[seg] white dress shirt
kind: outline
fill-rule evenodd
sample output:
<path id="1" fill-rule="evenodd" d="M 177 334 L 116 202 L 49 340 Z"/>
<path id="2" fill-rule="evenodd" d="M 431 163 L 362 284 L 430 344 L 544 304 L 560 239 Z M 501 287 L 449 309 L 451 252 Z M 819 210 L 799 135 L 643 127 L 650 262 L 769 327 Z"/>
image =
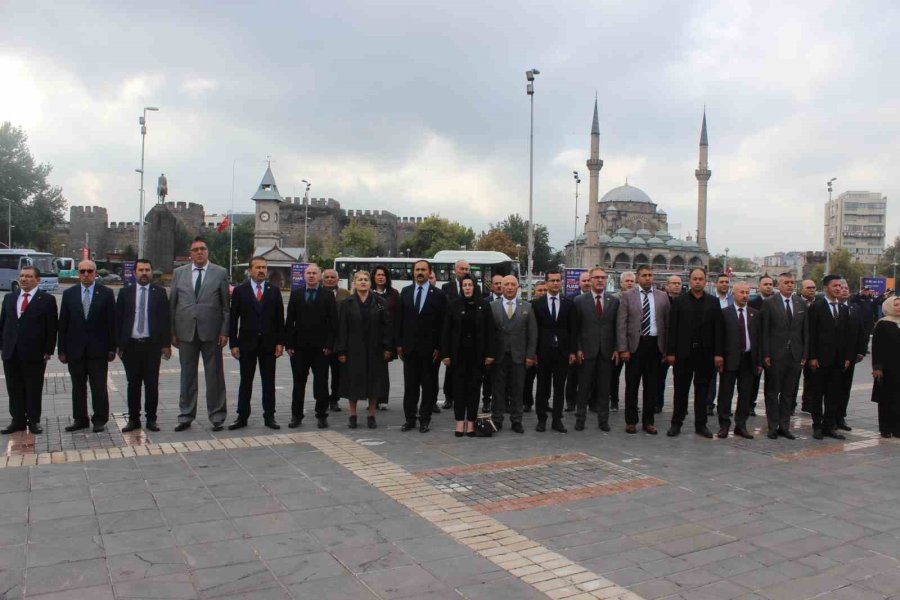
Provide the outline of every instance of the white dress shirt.
<path id="1" fill-rule="evenodd" d="M 131 338 L 136 339 L 141 339 L 149 337 L 149 315 L 150 293 L 149 284 L 143 285 L 135 285 L 135 305 L 134 320 L 131 334 Z M 146 289 L 145 295 L 144 320 L 144 333 L 138 333 L 141 289 Z"/>
<path id="2" fill-rule="evenodd" d="M 649 336 L 658 336 L 656 317 L 655 301 L 652 288 L 646 292 L 649 303 L 650 319 L 650 329 Z M 645 291 L 642 288 L 638 287 L 641 310 L 641 316 L 643 311 L 643 304 Z M 638 326 L 640 327 L 641 320 L 639 316 Z"/>
<path id="3" fill-rule="evenodd" d="M 727 294 L 723 297 L 717 295 L 717 299 L 718 299 L 720 304 L 720 308 L 727 308 L 729 305 L 729 303 Z"/>
<path id="4" fill-rule="evenodd" d="M 192 267 L 192 287 L 196 289 L 197 278 L 200 276 L 200 269 L 203 269 L 204 273 L 204 279 L 208 273 L 209 261 L 204 266 L 198 266 L 194 263 Z M 202 280 L 201 283 L 202 286 Z"/>
<path id="5" fill-rule="evenodd" d="M 34 288 L 28 292 L 21 292 L 17 300 L 17 314 L 20 318 L 22 314 L 22 305 L 24 301 L 24 297 L 27 293 L 28 297 L 29 303 L 33 301 L 34 295 L 38 289 Z"/>

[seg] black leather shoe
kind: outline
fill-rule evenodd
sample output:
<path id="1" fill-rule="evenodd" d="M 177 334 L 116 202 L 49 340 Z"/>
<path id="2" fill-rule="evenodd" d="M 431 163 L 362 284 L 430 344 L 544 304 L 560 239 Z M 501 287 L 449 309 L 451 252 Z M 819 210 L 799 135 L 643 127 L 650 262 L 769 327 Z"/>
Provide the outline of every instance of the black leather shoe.
<path id="1" fill-rule="evenodd" d="M 535 428 L 535 431 L 540 432 L 545 432 L 546 430 L 546 425 L 545 421 L 538 421 L 538 422 Z"/>
<path id="2" fill-rule="evenodd" d="M 100 433 L 105 431 L 106 429 L 106 425 L 104 424 L 97 424 L 92 427 L 92 431 L 95 433 Z"/>
<path id="3" fill-rule="evenodd" d="M 837 429 L 845 431 L 852 431 L 852 428 L 848 425 L 844 419 L 839 419 L 841 420 L 838 420 L 836 425 Z"/>
<path id="4" fill-rule="evenodd" d="M 813 433 L 813 438 L 817 440 L 821 440 L 824 439 L 823 431 L 819 428 L 814 428 Z"/>
<path id="5" fill-rule="evenodd" d="M 618 412 L 619 408 L 619 406 L 618 402 L 616 402 L 610 404 L 610 411 L 613 412 Z"/>
<path id="6" fill-rule="evenodd" d="M 741 428 L 735 428 L 734 433 L 737 436 L 746 439 L 754 439 L 754 436 L 745 429 Z"/>
<path id="7" fill-rule="evenodd" d="M 559 433 L 567 433 L 567 429 L 561 420 L 553 420 L 551 424 L 551 429 Z"/>
<path id="8" fill-rule="evenodd" d="M 174 429 L 174 431 L 179 432 L 185 431 L 191 427 L 191 423 L 179 423 Z"/>
<path id="9" fill-rule="evenodd" d="M 426 433 L 430 431 L 430 424 L 424 423 L 420 423 L 419 430 L 420 433 Z"/>
<path id="10" fill-rule="evenodd" d="M 511 426 L 511 430 L 516 433 L 522 434 L 524 433 L 524 429 L 521 423 L 517 422 L 518 423 L 513 423 Z"/>
<path id="11" fill-rule="evenodd" d="M 275 430 L 280 430 L 281 428 L 279 424 L 273 419 L 275 418 L 271 418 L 269 419 L 265 419 L 264 421 L 264 425 L 268 428 Z"/>
<path id="12" fill-rule="evenodd" d="M 442 409 L 448 410 L 452 408 L 453 408 L 453 402 L 447 398 L 441 406 Z"/>
<path id="13" fill-rule="evenodd" d="M 578 419 L 575 424 L 574 427 L 575 431 L 583 431 L 585 427 L 585 423 L 583 419 Z"/>
<path id="14" fill-rule="evenodd" d="M 334 401 L 329 403 L 329 410 L 332 412 L 341 412 L 342 410 L 339 405 L 338 401 Z"/>
<path id="15" fill-rule="evenodd" d="M 727 438 L 729 433 L 729 429 L 727 428 L 721 428 L 717 433 L 716 435 L 718 438 L 723 439 Z"/>
<path id="16" fill-rule="evenodd" d="M 124 433 L 127 433 L 133 431 L 141 429 L 141 425 L 140 421 L 130 421 L 120 430 Z"/>
<path id="17" fill-rule="evenodd" d="M 401 432 L 406 432 L 412 430 L 416 428 L 416 426 L 415 422 L 406 421 L 401 427 Z"/>
<path id="18" fill-rule="evenodd" d="M 709 427 L 705 427 L 695 430 L 695 433 L 700 436 L 709 439 L 713 438 L 713 434 L 712 433 L 708 428 Z"/>
<path id="19" fill-rule="evenodd" d="M 34 424 L 29 424 L 28 427 L 28 431 L 32 434 L 34 435 L 38 435 L 43 433 L 43 429 L 40 424 L 36 423 Z"/>
<path id="20" fill-rule="evenodd" d="M 677 437 L 681 432 L 681 425 L 671 425 L 666 435 L 669 437 Z"/>
<path id="21" fill-rule="evenodd" d="M 25 425 L 11 424 L 0 431 L 0 434 L 7 435 L 15 433 L 21 431 L 25 431 L 27 427 Z M 68 428 L 65 429 L 68 431 Z"/>
<path id="22" fill-rule="evenodd" d="M 323 429 L 328 428 L 328 423 L 327 418 L 317 418 L 317 426 L 319 429 Z"/>
<path id="23" fill-rule="evenodd" d="M 824 436 L 840 440 L 845 440 L 846 438 L 845 436 L 839 433 L 835 430 L 826 430 L 822 432 Z"/>
<path id="24" fill-rule="evenodd" d="M 781 436 L 787 439 L 791 440 L 795 440 L 796 438 L 794 434 L 787 430 L 783 429 L 779 429 L 777 433 Z"/>
<path id="25" fill-rule="evenodd" d="M 610 431 L 610 427 L 608 423 L 609 422 L 598 422 L 598 427 L 601 431 L 608 432 Z"/>
<path id="26" fill-rule="evenodd" d="M 66 427 L 63 429 L 67 432 L 72 432 L 77 431 L 88 428 L 89 424 L 85 422 L 74 422 L 73 424 Z"/>
<path id="27" fill-rule="evenodd" d="M 772 440 L 773 440 L 777 439 L 779 435 L 779 431 L 770 431 L 767 433 L 767 437 Z"/>
<path id="28" fill-rule="evenodd" d="M 148 420 L 146 423 L 146 429 L 153 432 L 159 432 L 160 430 L 159 426 L 155 420 Z"/>
<path id="29" fill-rule="evenodd" d="M 288 425 L 289 428 L 293 429 L 301 426 L 302 422 L 302 417 L 292 417 Z"/>
<path id="30" fill-rule="evenodd" d="M 356 415 L 350 415 L 348 421 L 348 427 L 351 429 L 356 429 L 358 426 L 358 419 Z"/>
<path id="31" fill-rule="evenodd" d="M 210 429 L 214 432 L 222 431 L 224 428 L 224 424 L 222 423 L 214 423 Z"/>
<path id="32" fill-rule="evenodd" d="M 882 438 L 886 438 L 886 439 L 894 437 L 892 435 L 892 433 L 888 432 L 883 432 L 880 434 Z"/>
<path id="33" fill-rule="evenodd" d="M 569 405 L 565 406 L 564 412 L 574 412 L 576 408 L 574 405 Z"/>
<path id="34" fill-rule="evenodd" d="M 377 428 L 377 424 L 376 419 L 374 416 L 367 416 L 367 426 L 369 429 L 373 429 Z"/>
<path id="35" fill-rule="evenodd" d="M 532 411 L 532 407 L 530 404 L 526 404 L 524 405 L 523 406 L 523 413 L 529 413 Z"/>
<path id="36" fill-rule="evenodd" d="M 440 407 L 436 404 L 435 404 L 432 409 L 432 414 L 439 414 L 442 412 Z"/>
<path id="37" fill-rule="evenodd" d="M 246 419 L 239 418 L 227 427 L 229 431 L 231 431 L 240 429 L 246 427 L 248 423 Z"/>

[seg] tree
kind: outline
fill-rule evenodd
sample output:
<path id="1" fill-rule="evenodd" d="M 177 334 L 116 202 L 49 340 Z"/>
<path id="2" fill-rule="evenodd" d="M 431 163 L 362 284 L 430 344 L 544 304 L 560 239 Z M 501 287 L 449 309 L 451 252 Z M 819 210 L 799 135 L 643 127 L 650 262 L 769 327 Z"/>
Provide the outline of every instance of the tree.
<path id="1" fill-rule="evenodd" d="M 535 272 L 543 272 L 550 268 L 557 267 L 559 263 L 555 260 L 553 251 L 549 243 L 549 233 L 545 225 L 536 224 L 534 228 L 534 243 L 533 262 Z M 527 261 L 528 225 L 528 221 L 517 214 L 511 214 L 504 220 L 491 225 L 491 229 L 497 229 L 505 234 L 516 244 L 522 247 L 519 259 L 523 262 Z M 514 253 L 509 256 L 515 257 Z"/>
<path id="2" fill-rule="evenodd" d="M 234 226 L 234 249 L 236 255 L 232 263 L 247 262 L 251 258 L 254 250 L 253 242 L 254 224 L 253 220 L 248 219 Z M 204 235 L 209 251 L 209 259 L 212 263 L 227 267 L 229 263 L 229 255 L 231 244 L 231 235 L 228 228 L 221 232 L 211 230 Z M 232 279 L 236 281 L 242 277 L 232 274 Z"/>
<path id="3" fill-rule="evenodd" d="M 380 252 L 380 248 L 378 242 L 377 230 L 374 226 L 357 222 L 352 222 L 341 231 L 339 239 L 339 245 L 340 251 L 343 255 L 363 257 L 372 256 L 377 256 Z"/>
<path id="4" fill-rule="evenodd" d="M 896 262 L 900 263 L 900 237 L 896 237 L 892 245 L 886 248 L 879 261 L 878 268 L 879 275 L 887 277 L 894 277 L 894 270 L 893 263 Z"/>
<path id="5" fill-rule="evenodd" d="M 861 278 L 871 275 L 870 267 L 860 262 L 854 258 L 847 249 L 840 248 L 831 253 L 830 268 L 830 274 L 837 274 L 846 279 L 852 292 L 858 291 Z M 825 273 L 825 265 L 821 264 L 817 264 L 810 270 L 808 278 L 814 280 L 820 287 Z"/>
<path id="6" fill-rule="evenodd" d="M 463 247 L 471 247 L 475 237 L 473 230 L 435 215 L 431 215 L 416 225 L 411 235 L 406 238 L 401 242 L 400 247 L 409 248 L 412 256 L 424 257 L 428 258 L 433 257 L 435 253 L 444 250 L 457 250 Z"/>
<path id="7" fill-rule="evenodd" d="M 501 252 L 511 257 L 515 257 L 517 249 L 515 243 L 502 231 L 495 229 L 490 229 L 489 231 L 480 235 L 476 241 L 475 246 L 477 250 L 492 251 Z"/>
<path id="8" fill-rule="evenodd" d="M 318 264 L 323 270 L 333 266 L 338 253 L 336 244 L 327 239 L 323 241 L 320 237 L 310 237 L 308 252 L 309 262 Z"/>
<path id="9" fill-rule="evenodd" d="M 754 270 L 751 259 L 737 256 L 728 256 L 726 265 L 736 272 L 748 272 Z M 718 273 L 724 271 L 725 265 L 725 257 L 723 253 L 715 256 L 710 256 L 709 263 L 709 273 Z"/>
<path id="10" fill-rule="evenodd" d="M 13 221 L 15 228 L 14 243 L 19 246 L 34 247 L 38 249 L 51 249 L 55 226 L 64 222 L 66 203 L 60 187 L 50 185 L 47 180 L 53 168 L 49 164 L 36 162 L 27 145 L 27 136 L 22 129 L 15 127 L 9 122 L 4 122 L 0 127 L 0 200 L 10 202 Z M 0 238 L 4 240 L 3 245 L 9 242 L 4 234 L 8 229 L 8 208 L 3 205 L 0 215 Z"/>

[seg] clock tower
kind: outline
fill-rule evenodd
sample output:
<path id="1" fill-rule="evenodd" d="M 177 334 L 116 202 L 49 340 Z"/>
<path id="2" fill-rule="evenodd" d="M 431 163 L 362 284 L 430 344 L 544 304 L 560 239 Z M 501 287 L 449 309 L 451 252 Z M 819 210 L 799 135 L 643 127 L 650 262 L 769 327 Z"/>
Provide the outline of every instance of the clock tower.
<path id="1" fill-rule="evenodd" d="M 284 201 L 279 192 L 269 164 L 257 191 L 251 199 L 256 203 L 255 220 L 254 247 L 267 249 L 281 245 L 281 239 L 279 233 L 279 206 Z"/>

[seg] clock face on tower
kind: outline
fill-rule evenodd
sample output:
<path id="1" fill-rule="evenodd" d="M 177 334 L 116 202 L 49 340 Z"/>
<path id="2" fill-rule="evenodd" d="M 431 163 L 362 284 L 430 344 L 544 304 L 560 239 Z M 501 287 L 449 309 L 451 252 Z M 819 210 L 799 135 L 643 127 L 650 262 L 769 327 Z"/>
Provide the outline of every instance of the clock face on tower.
<path id="1" fill-rule="evenodd" d="M 268 222 L 270 218 L 270 214 L 268 212 L 264 211 L 260 213 L 259 217 L 262 222 Z"/>

